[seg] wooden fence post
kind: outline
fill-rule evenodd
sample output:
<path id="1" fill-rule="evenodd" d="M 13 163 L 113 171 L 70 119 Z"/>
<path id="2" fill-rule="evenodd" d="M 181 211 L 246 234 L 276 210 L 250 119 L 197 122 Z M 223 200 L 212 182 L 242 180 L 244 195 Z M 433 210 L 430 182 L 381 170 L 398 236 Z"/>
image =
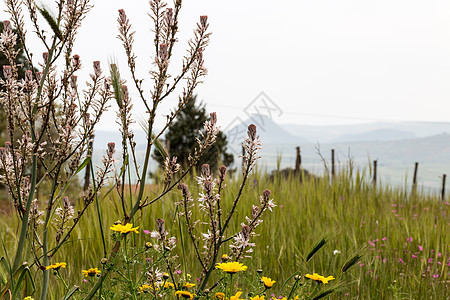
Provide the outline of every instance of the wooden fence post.
<path id="1" fill-rule="evenodd" d="M 331 172 L 332 180 L 334 180 L 335 174 L 335 151 L 333 148 L 331 151 Z"/>
<path id="2" fill-rule="evenodd" d="M 446 178 L 446 174 L 443 174 L 442 187 L 441 198 L 443 202 L 445 198 L 445 192 Z"/>
<path id="3" fill-rule="evenodd" d="M 296 148 L 296 155 L 295 170 L 295 174 L 300 174 L 301 164 L 301 159 L 300 148 L 298 145 Z"/>
<path id="4" fill-rule="evenodd" d="M 373 178 L 372 182 L 374 186 L 376 186 L 377 178 L 377 160 L 374 160 L 373 163 Z"/>
<path id="5" fill-rule="evenodd" d="M 417 179 L 418 167 L 419 163 L 417 162 L 415 162 L 415 165 L 413 179 L 413 187 L 412 185 L 413 190 L 415 190 L 417 186 Z"/>

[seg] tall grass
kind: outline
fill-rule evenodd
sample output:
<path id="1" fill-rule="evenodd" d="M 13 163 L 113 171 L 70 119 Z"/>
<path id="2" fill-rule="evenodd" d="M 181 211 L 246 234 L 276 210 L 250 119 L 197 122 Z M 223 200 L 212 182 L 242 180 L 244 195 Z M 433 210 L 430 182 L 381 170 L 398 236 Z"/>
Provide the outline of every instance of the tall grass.
<path id="1" fill-rule="evenodd" d="M 380 184 L 375 188 L 362 171 L 343 170 L 331 181 L 330 177 L 305 177 L 300 184 L 299 177 L 292 174 L 287 177 L 277 176 L 270 178 L 259 171 L 253 173 L 246 189 L 244 198 L 234 220 L 243 220 L 244 216 L 251 214 L 251 205 L 256 204 L 263 189 L 270 188 L 278 206 L 269 214 L 258 228 L 259 236 L 254 239 L 257 244 L 252 258 L 245 261 L 250 270 L 262 269 L 265 276 L 269 276 L 279 282 L 272 289 L 275 297 L 283 281 L 298 270 L 302 274 L 315 272 L 326 275 L 337 275 L 348 257 L 359 251 L 363 256 L 354 267 L 342 275 L 350 282 L 330 298 L 339 299 L 446 299 L 450 296 L 449 271 L 449 203 L 441 201 L 437 195 L 409 192 L 403 188 Z M 94 205 L 75 230 L 70 241 L 64 245 L 55 261 L 67 261 L 68 267 L 61 272 L 71 283 L 78 282 L 83 290 L 82 269 L 99 266 L 103 255 L 103 248 L 96 211 Z M 174 191 L 150 207 L 144 214 L 137 213 L 132 223 L 140 226 L 141 232 L 135 239 L 152 240 L 142 229 L 154 230 L 156 218 L 166 219 L 166 229 L 180 241 L 179 225 L 174 217 L 176 207 L 175 203 L 181 196 L 178 191 Z M 109 226 L 122 216 L 118 197 L 112 192 L 101 199 L 101 214 L 104 231 L 109 232 Z M 0 256 L 6 255 L 16 245 L 18 221 L 11 217 L 3 217 L 0 222 L 8 229 L 2 231 L 2 239 L 5 246 L 0 252 Z M 193 249 L 189 248 L 189 241 L 185 238 L 185 249 L 188 259 L 185 266 L 194 279 L 201 271 L 195 259 Z M 232 198 L 239 186 L 239 177 L 229 182 L 224 194 L 225 205 L 231 205 Z M 307 264 L 303 263 L 306 255 L 322 237 L 327 237 L 328 242 Z M 50 290 L 52 299 L 60 299 L 60 283 L 53 281 Z M 145 194 L 150 195 L 156 192 L 157 187 L 147 187 Z M 197 193 L 195 182 L 189 182 L 193 196 Z M 233 223 L 230 230 L 239 229 L 241 224 Z M 200 211 L 194 210 L 194 219 L 200 216 Z M 33 261 L 32 257 L 27 257 L 27 261 Z"/>

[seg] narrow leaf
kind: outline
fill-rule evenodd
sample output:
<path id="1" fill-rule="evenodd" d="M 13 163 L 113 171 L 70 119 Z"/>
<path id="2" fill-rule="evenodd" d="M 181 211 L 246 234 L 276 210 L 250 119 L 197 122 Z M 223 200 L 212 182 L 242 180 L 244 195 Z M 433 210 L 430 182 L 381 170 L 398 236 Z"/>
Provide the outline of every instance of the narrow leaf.
<path id="1" fill-rule="evenodd" d="M 362 257 L 362 255 L 358 254 L 355 255 L 346 261 L 347 262 L 343 265 L 342 270 L 343 273 L 347 271 L 348 270 L 359 261 Z"/>
<path id="2" fill-rule="evenodd" d="M 64 296 L 63 300 L 67 300 L 71 298 L 75 293 L 76 292 L 79 290 L 79 286 L 77 286 L 75 285 L 72 289 L 68 291 L 68 293 Z"/>
<path id="3" fill-rule="evenodd" d="M 327 240 L 326 238 L 322 238 L 318 243 L 316 243 L 312 250 L 308 253 L 306 260 L 307 263 L 322 247 L 326 244 Z"/>
<path id="4" fill-rule="evenodd" d="M 12 296 L 13 294 L 13 299 L 15 299 L 18 293 L 20 288 L 22 285 L 22 281 L 26 281 L 24 283 L 24 289 L 27 289 L 27 280 L 28 282 L 30 278 L 32 282 L 31 275 L 28 265 L 26 268 L 25 266 L 15 282 L 13 291 Z M 34 282 L 32 285 L 32 286 L 34 290 Z"/>
<path id="5" fill-rule="evenodd" d="M 120 78 L 120 74 L 116 64 L 110 64 L 110 68 L 111 82 L 113 88 L 116 101 L 120 109 L 122 109 L 123 105 L 123 97 L 122 84 Z"/>
<path id="6" fill-rule="evenodd" d="M 58 37 L 61 41 L 63 40 L 63 36 L 55 19 L 52 17 L 47 9 L 43 7 L 42 8 L 38 7 L 37 7 L 39 11 L 44 18 L 50 26 L 54 33 L 56 37 Z"/>

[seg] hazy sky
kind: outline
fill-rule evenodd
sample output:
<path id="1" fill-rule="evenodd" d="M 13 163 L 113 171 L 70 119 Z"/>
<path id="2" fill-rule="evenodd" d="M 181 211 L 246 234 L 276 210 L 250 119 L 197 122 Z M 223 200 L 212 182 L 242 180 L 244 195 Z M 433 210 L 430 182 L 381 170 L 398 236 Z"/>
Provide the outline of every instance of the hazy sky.
<path id="1" fill-rule="evenodd" d="M 263 90 L 282 110 L 274 119 L 280 123 L 323 124 L 355 123 L 374 120 L 428 121 L 450 121 L 450 1 L 382 0 L 290 0 L 247 0 L 243 1 L 185 0 L 181 15 L 180 41 L 174 61 L 180 61 L 186 43 L 200 15 L 209 15 L 212 41 L 204 56 L 210 74 L 198 90 L 199 98 L 206 101 L 208 111 L 217 111 L 221 125 L 225 127 L 237 116 L 245 120 L 244 108 Z M 114 58 L 119 61 L 123 77 L 130 78 L 125 63 L 123 51 L 117 38 L 117 9 L 124 8 L 137 32 L 135 48 L 138 58 L 138 70 L 140 75 L 147 78 L 153 51 L 148 1 L 93 0 L 94 7 L 83 24 L 75 50 L 81 57 L 86 71 L 91 71 L 92 60 L 101 60 L 103 69 L 107 70 L 108 59 Z M 102 124 L 101 128 L 110 128 L 115 116 L 111 112 Z M 175 96 L 162 106 L 165 111 L 176 104 Z M 137 109 L 142 112 L 142 107 L 135 96 Z M 7 17 L 2 11 L 2 20 Z M 54 2 L 45 0 L 50 6 Z"/>

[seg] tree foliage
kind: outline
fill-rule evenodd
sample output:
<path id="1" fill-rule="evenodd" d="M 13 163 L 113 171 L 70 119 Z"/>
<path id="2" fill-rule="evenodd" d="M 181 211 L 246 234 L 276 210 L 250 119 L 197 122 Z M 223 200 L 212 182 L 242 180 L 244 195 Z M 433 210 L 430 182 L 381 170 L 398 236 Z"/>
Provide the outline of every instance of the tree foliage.
<path id="1" fill-rule="evenodd" d="M 177 119 L 169 127 L 165 136 L 166 146 L 170 157 L 176 156 L 178 163 L 182 166 L 187 165 L 189 154 L 193 152 L 197 145 L 196 138 L 200 136 L 199 131 L 203 129 L 203 125 L 208 118 L 206 112 L 205 104 L 201 102 L 197 104 L 197 96 L 193 96 L 182 109 Z M 228 167 L 233 163 L 234 159 L 233 155 L 227 152 L 227 139 L 224 133 L 220 131 L 214 144 L 200 159 L 203 163 L 209 163 L 211 170 L 217 170 L 219 163 Z M 158 162 L 160 166 L 164 166 L 164 159 L 157 149 L 152 156 Z"/>
<path id="2" fill-rule="evenodd" d="M 3 146 L 6 140 L 6 134 L 7 136 L 6 129 L 6 116 L 4 110 L 0 109 L 0 145 Z M 19 67 L 18 72 L 20 78 L 24 78 L 25 71 L 26 69 L 25 65 L 27 64 L 27 61 L 24 55 L 23 50 L 21 50 L 18 55 L 16 61 L 16 62 Z M 5 65 L 9 65 L 8 59 L 6 57 L 3 52 L 0 51 L 0 78 L 4 80 L 3 70 L 3 66 Z M 0 22 L 0 32 L 3 32 L 3 28 L 4 28 L 3 22 Z M 0 89 L 4 89 L 2 88 L 0 84 Z M 17 48 L 19 47 L 18 45 Z"/>

